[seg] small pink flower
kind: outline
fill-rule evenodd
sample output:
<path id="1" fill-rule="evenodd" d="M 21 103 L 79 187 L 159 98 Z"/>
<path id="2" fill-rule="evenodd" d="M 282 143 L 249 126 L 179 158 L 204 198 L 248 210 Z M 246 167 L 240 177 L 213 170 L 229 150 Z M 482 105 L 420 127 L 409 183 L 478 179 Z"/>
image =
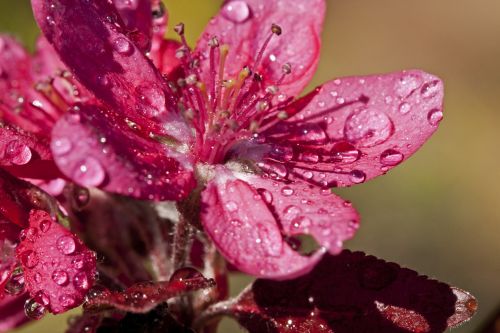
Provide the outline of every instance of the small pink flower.
<path id="1" fill-rule="evenodd" d="M 339 253 L 343 241 L 352 237 L 358 226 L 358 215 L 349 203 L 330 193 L 329 188 L 356 185 L 385 173 L 411 156 L 434 132 L 442 117 L 443 84 L 437 77 L 417 70 L 378 75 L 342 78 L 327 82 L 302 98 L 297 97 L 310 80 L 318 64 L 322 24 L 325 11 L 325 0 L 264 1 L 260 0 L 226 1 L 218 16 L 212 18 L 193 51 L 186 44 L 183 25 L 175 26 L 183 43 L 162 40 L 166 20 L 163 16 L 149 24 L 143 22 L 140 9 L 120 8 L 120 13 L 105 1 L 53 0 L 32 0 L 35 16 L 45 36 L 74 75 L 95 97 L 83 103 L 78 103 L 58 121 L 53 130 L 51 147 L 57 165 L 67 177 L 84 186 L 99 187 L 107 191 L 150 200 L 179 200 L 201 198 L 200 221 L 221 253 L 240 270 L 255 276 L 278 279 L 290 278 L 309 272 L 326 252 Z M 309 256 L 299 254 L 289 243 L 293 236 L 311 234 L 322 248 Z M 145 54 L 149 45 L 153 47 L 151 53 Z"/>

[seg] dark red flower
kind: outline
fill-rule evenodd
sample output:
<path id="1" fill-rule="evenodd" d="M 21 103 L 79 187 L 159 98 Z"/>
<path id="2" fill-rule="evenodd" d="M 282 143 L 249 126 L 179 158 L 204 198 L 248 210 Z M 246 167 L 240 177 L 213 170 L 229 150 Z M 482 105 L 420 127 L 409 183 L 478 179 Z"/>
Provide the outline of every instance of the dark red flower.
<path id="1" fill-rule="evenodd" d="M 116 7 L 105 1 L 57 0 L 32 0 L 35 16 L 43 32 L 63 61 L 83 85 L 95 95 L 95 99 L 76 105 L 57 122 L 52 135 L 52 151 L 59 169 L 76 183 L 138 198 L 154 200 L 181 200 L 201 194 L 201 222 L 221 253 L 240 270 L 256 276 L 283 279 L 303 274 L 311 270 L 325 251 L 335 254 L 341 250 L 342 242 L 352 237 L 358 226 L 358 215 L 350 204 L 330 193 L 329 188 L 358 184 L 382 174 L 411 156 L 436 129 L 442 117 L 443 84 L 437 77 L 415 70 L 373 76 L 341 78 L 326 83 L 304 97 L 297 98 L 317 68 L 325 0 L 275 1 L 226 1 L 218 15 L 212 19 L 193 51 L 186 44 L 183 25 L 175 26 L 183 43 L 161 40 L 167 19 L 161 15 L 151 23 L 143 21 L 141 0 Z M 294 235 L 311 234 L 322 247 L 310 256 L 300 255 L 292 246 Z"/>

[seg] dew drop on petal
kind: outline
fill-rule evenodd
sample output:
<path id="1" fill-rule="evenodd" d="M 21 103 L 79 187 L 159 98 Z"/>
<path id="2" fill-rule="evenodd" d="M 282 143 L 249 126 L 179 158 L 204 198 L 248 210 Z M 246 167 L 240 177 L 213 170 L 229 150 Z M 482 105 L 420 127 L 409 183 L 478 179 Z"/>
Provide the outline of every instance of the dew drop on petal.
<path id="1" fill-rule="evenodd" d="M 381 154 L 380 159 L 381 164 L 388 166 L 393 166 L 397 165 L 403 161 L 404 155 L 400 152 L 396 150 L 392 149 L 387 149 Z"/>
<path id="2" fill-rule="evenodd" d="M 238 204 L 236 202 L 232 201 L 228 201 L 225 205 L 226 209 L 230 212 L 233 212 L 237 210 L 238 208 Z"/>
<path id="3" fill-rule="evenodd" d="M 290 187 L 288 186 L 286 186 L 282 188 L 281 193 L 285 196 L 290 196 L 294 194 L 294 190 Z"/>
<path id="4" fill-rule="evenodd" d="M 236 219 L 234 219 L 230 221 L 230 224 L 235 227 L 241 227 L 243 224 L 240 220 Z"/>
<path id="5" fill-rule="evenodd" d="M 431 126 L 436 126 L 440 123 L 443 118 L 443 114 L 441 110 L 439 109 L 433 109 L 428 113 L 427 117 L 429 124 L 433 125 Z"/>
<path id="6" fill-rule="evenodd" d="M 30 161 L 32 157 L 32 153 L 30 148 L 25 144 L 17 140 L 11 140 L 5 147 L 5 157 L 11 160 L 12 163 L 16 165 L 25 165 Z"/>
<path id="7" fill-rule="evenodd" d="M 35 252 L 31 250 L 26 250 L 20 254 L 20 258 L 21 262 L 25 267 L 29 268 L 33 268 L 37 265 L 39 261 L 38 254 Z"/>
<path id="8" fill-rule="evenodd" d="M 232 22 L 237 23 L 242 23 L 246 21 L 250 16 L 250 9 L 248 5 L 245 1 L 239 0 L 235 0 L 226 3 L 222 9 L 222 15 Z"/>
<path id="9" fill-rule="evenodd" d="M 402 114 L 406 114 L 411 111 L 411 104 L 407 103 L 408 102 L 404 102 L 399 105 L 399 112 Z"/>
<path id="10" fill-rule="evenodd" d="M 63 307 L 67 309 L 72 308 L 75 304 L 76 302 L 73 296 L 69 295 L 63 295 L 59 297 L 59 300 L 62 306 Z"/>
<path id="11" fill-rule="evenodd" d="M 124 55 L 130 55 L 133 53 L 134 49 L 132 45 L 128 40 L 123 37 L 117 37 L 113 42 L 113 47 L 117 53 Z"/>
<path id="12" fill-rule="evenodd" d="M 44 291 L 40 290 L 35 295 L 34 299 L 35 301 L 43 306 L 48 306 L 50 303 L 50 297 Z"/>
<path id="13" fill-rule="evenodd" d="M 74 276 L 73 281 L 74 286 L 79 290 L 83 290 L 84 291 L 89 289 L 89 280 L 87 274 L 84 272 L 79 272 Z"/>
<path id="14" fill-rule="evenodd" d="M 37 272 L 36 274 L 35 272 L 34 279 L 36 283 L 40 283 L 42 281 L 42 277 L 40 273 Z"/>
<path id="15" fill-rule="evenodd" d="M 93 187 L 98 186 L 103 183 L 106 175 L 103 167 L 100 162 L 96 159 L 92 157 L 87 157 L 80 162 L 74 172 L 73 176 L 74 180 L 78 182 L 84 186 Z"/>
<path id="16" fill-rule="evenodd" d="M 360 147 L 364 147 L 366 148 L 378 145 L 386 141 L 393 133 L 393 123 L 386 113 L 370 108 L 363 108 L 352 113 L 346 120 L 344 128 L 344 135 L 349 142 L 355 143 Z"/>
<path id="17" fill-rule="evenodd" d="M 358 160 L 361 156 L 361 152 L 348 142 L 343 141 L 337 143 L 332 147 L 331 154 L 331 158 L 326 162 L 348 163 L 352 163 Z"/>
<path id="18" fill-rule="evenodd" d="M 50 229 L 52 222 L 51 220 L 45 219 L 46 220 L 42 220 L 39 225 L 40 230 L 44 233 L 48 231 Z"/>
<path id="19" fill-rule="evenodd" d="M 51 146 L 52 152 L 56 155 L 62 155 L 66 154 L 71 151 L 72 147 L 72 145 L 69 139 L 65 138 L 61 138 L 59 139 L 54 140 L 51 142 Z"/>
<path id="20" fill-rule="evenodd" d="M 357 184 L 362 183 L 366 180 L 366 174 L 363 172 L 359 170 L 354 170 L 350 173 L 350 177 L 349 177 L 352 182 Z"/>
<path id="21" fill-rule="evenodd" d="M 257 190 L 258 192 L 267 204 L 271 204 L 273 201 L 273 197 L 272 193 L 265 189 L 262 188 Z"/>
<path id="22" fill-rule="evenodd" d="M 76 249 L 76 244 L 74 240 L 71 236 L 62 236 L 58 238 L 57 243 L 57 247 L 60 252 L 65 255 L 69 255 L 74 253 Z"/>
<path id="23" fill-rule="evenodd" d="M 31 319 L 37 320 L 41 319 L 44 315 L 46 311 L 45 307 L 34 300 L 34 299 L 31 298 L 27 300 L 26 301 L 24 305 L 24 310 L 27 317 Z"/>
<path id="24" fill-rule="evenodd" d="M 82 269 L 84 265 L 84 261 L 80 258 L 76 258 L 72 260 L 72 264 L 74 268 L 78 269 Z"/>
<path id="25" fill-rule="evenodd" d="M 24 272 L 20 269 L 13 272 L 9 280 L 5 286 L 4 289 L 7 294 L 12 295 L 17 295 L 21 294 L 24 290 L 25 285 Z"/>
<path id="26" fill-rule="evenodd" d="M 440 82 L 439 80 L 435 80 L 426 83 L 422 86 L 421 90 L 421 94 L 423 98 L 428 99 L 434 97 L 439 93 L 440 89 Z"/>
<path id="27" fill-rule="evenodd" d="M 420 86 L 421 82 L 421 78 L 418 76 L 414 74 L 407 74 L 400 78 L 399 83 L 399 84 L 396 89 L 396 93 L 401 97 L 406 97 L 409 95 L 416 89 Z"/>
<path id="28" fill-rule="evenodd" d="M 57 269 L 59 270 L 55 270 L 52 274 L 52 279 L 57 285 L 62 286 L 66 285 L 68 282 L 68 274 L 63 270 Z"/>
<path id="29" fill-rule="evenodd" d="M 154 85 L 145 85 L 143 86 L 139 86 L 137 89 L 139 95 L 142 103 L 138 111 L 145 116 L 150 118 L 157 117 L 162 114 L 166 113 L 166 98 L 164 92 L 158 86 Z"/>

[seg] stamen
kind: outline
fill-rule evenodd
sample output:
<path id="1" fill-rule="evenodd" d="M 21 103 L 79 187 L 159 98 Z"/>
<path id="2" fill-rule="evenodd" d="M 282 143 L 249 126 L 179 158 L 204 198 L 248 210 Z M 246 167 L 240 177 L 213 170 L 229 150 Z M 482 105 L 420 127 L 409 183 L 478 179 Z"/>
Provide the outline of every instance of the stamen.
<path id="1" fill-rule="evenodd" d="M 239 72 L 238 80 L 234 89 L 233 99 L 229 108 L 229 110 L 234 110 L 235 105 L 236 103 L 242 87 L 247 78 L 251 75 L 251 71 L 248 67 L 244 67 L 240 73 Z"/>
<path id="2" fill-rule="evenodd" d="M 271 29 L 271 33 L 267 38 L 261 48 L 255 61 L 254 66 L 254 70 L 257 71 L 261 61 L 264 53 L 271 40 L 274 35 L 280 36 L 282 34 L 282 30 L 281 27 L 275 24 L 272 24 Z"/>
<path id="3" fill-rule="evenodd" d="M 217 107 L 220 107 L 222 100 L 222 89 L 224 81 L 224 77 L 225 65 L 226 61 L 229 51 L 229 45 L 225 44 L 221 46 L 220 51 L 220 60 L 219 64 L 218 81 L 216 95 L 216 103 Z"/>

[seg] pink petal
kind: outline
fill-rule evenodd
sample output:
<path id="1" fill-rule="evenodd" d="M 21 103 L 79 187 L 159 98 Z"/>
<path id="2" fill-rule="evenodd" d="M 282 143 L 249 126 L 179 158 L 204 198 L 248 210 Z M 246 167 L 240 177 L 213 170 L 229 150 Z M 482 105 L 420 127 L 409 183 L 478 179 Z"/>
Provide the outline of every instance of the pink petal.
<path id="1" fill-rule="evenodd" d="M 107 191 L 140 198 L 154 200 L 178 200 L 185 197 L 195 184 L 191 165 L 182 154 L 175 153 L 166 146 L 152 139 L 144 139 L 133 130 L 139 126 L 128 121 L 110 110 L 103 111 L 95 106 L 81 106 L 81 112 L 70 112 L 57 123 L 53 131 L 51 145 L 55 160 L 62 172 L 78 184 L 87 187 L 99 187 Z"/>
<path id="2" fill-rule="evenodd" d="M 206 279 L 203 275 L 193 268 L 185 268 L 181 269 L 174 273 L 170 281 L 150 282 L 144 282 L 138 283 L 128 288 L 122 292 L 116 292 L 105 290 L 95 297 L 91 298 L 85 305 L 85 309 L 108 307 L 112 307 L 123 311 L 135 313 L 147 313 L 156 307 L 172 298 L 194 291 L 214 287 L 215 283 L 213 279 Z"/>
<path id="3" fill-rule="evenodd" d="M 191 133 L 178 114 L 174 104 L 169 100 L 172 96 L 167 84 L 154 66 L 136 46 L 120 22 L 117 11 L 105 1 L 96 1 L 58 0 L 51 1 L 41 0 L 33 0 L 32 3 L 36 19 L 46 37 L 50 41 L 61 58 L 80 81 L 99 98 L 114 110 L 119 110 L 123 115 L 137 124 L 147 133 L 151 131 L 157 134 L 168 134 L 184 142 L 189 141 Z M 158 121 L 168 125 L 163 126 Z"/>
<path id="4" fill-rule="evenodd" d="M 276 220 L 263 198 L 250 184 L 233 176 L 231 172 L 221 166 L 215 170 L 215 179 L 209 182 L 202 195 L 201 219 L 205 230 L 210 236 L 219 250 L 229 262 L 245 273 L 265 278 L 280 279 L 292 278 L 309 272 L 320 259 L 323 253 L 321 250 L 309 257 L 303 256 L 293 250 L 284 239 Z"/>
<path id="5" fill-rule="evenodd" d="M 264 140 L 270 144 L 270 151 L 266 159 L 275 168 L 284 168 L 286 177 L 303 179 L 311 183 L 326 187 L 347 186 L 360 183 L 385 173 L 411 156 L 433 134 L 442 118 L 443 84 L 437 77 L 417 70 L 412 70 L 383 75 L 344 78 L 328 82 L 286 110 L 291 117 L 286 121 L 280 122 L 263 133 Z"/>
<path id="6" fill-rule="evenodd" d="M 170 74 L 181 65 L 181 61 L 176 57 L 176 51 L 183 45 L 179 42 L 174 40 L 166 39 L 158 43 L 157 48 L 154 52 L 151 52 L 151 57 L 156 66 L 160 71 L 162 73 L 167 75 L 169 80 L 175 80 L 175 78 L 170 77 L 169 73 Z"/>
<path id="7" fill-rule="evenodd" d="M 121 19 L 122 19 L 129 36 L 140 50 L 144 52 L 148 52 L 151 46 L 152 24 L 152 15 L 151 0 L 137 0 L 133 1 L 127 0 L 113 0 L 113 3 L 120 15 Z"/>
<path id="8" fill-rule="evenodd" d="M 359 217 L 356 211 L 349 202 L 345 201 L 333 194 L 328 190 L 320 190 L 301 183 L 293 183 L 285 184 L 257 176 L 253 176 L 245 179 L 261 196 L 278 219 L 286 235 L 294 235 L 309 234 L 313 236 L 320 245 L 328 249 L 330 253 L 335 254 L 340 252 L 344 241 L 352 238 L 359 225 Z"/>
<path id="9" fill-rule="evenodd" d="M 311 273 L 295 280 L 281 281 L 258 280 L 243 292 L 234 306 L 228 311 L 250 332 L 312 332 L 327 333 L 350 332 L 397 333 L 401 332 L 432 333 L 444 332 L 470 319 L 477 310 L 477 302 L 473 296 L 466 292 L 420 275 L 415 272 L 358 252 L 344 251 L 336 256 L 326 255 Z"/>
<path id="10" fill-rule="evenodd" d="M 208 42 L 213 36 L 217 36 L 221 44 L 228 44 L 230 48 L 225 70 L 226 78 L 235 78 L 244 66 L 249 65 L 253 70 L 262 74 L 266 85 L 275 84 L 282 75 L 282 66 L 286 63 L 291 63 L 292 71 L 280 86 L 281 92 L 293 97 L 299 94 L 310 80 L 316 69 L 319 57 L 320 37 L 325 11 L 325 0 L 297 0 L 275 1 L 247 0 L 234 0 L 225 2 L 220 12 L 207 26 L 195 49 L 203 55 L 202 72 L 204 82 L 209 83 L 209 49 Z M 278 24 L 282 29 L 282 36 L 274 36 L 264 53 L 261 64 L 256 71 L 252 68 L 260 50 L 271 31 L 272 24 Z"/>
<path id="11" fill-rule="evenodd" d="M 30 214 L 30 235 L 21 241 L 16 251 L 18 259 L 22 265 L 25 276 L 25 285 L 31 296 L 52 313 L 57 314 L 78 306 L 82 303 L 86 294 L 93 284 L 96 270 L 96 261 L 94 253 L 89 250 L 79 238 L 57 223 L 44 211 L 33 210 Z"/>
<path id="12" fill-rule="evenodd" d="M 16 296 L 6 296 L 3 298 L 0 297 L 0 332 L 6 332 L 19 326 L 25 323 L 29 320 L 24 311 L 24 304 L 27 299 L 27 294 Z"/>

